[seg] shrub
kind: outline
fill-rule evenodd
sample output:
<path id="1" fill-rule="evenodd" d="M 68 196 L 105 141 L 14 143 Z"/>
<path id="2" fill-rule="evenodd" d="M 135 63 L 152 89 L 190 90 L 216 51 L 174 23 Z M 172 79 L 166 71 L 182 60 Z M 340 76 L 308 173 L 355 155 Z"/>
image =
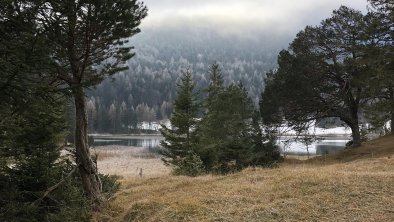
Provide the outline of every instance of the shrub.
<path id="1" fill-rule="evenodd" d="M 118 181 L 118 176 L 114 175 L 109 175 L 99 174 L 99 177 L 101 181 L 102 185 L 102 194 L 105 195 L 106 198 L 108 198 L 114 195 L 120 188 L 120 184 Z"/>
<path id="2" fill-rule="evenodd" d="M 204 168 L 203 163 L 201 159 L 198 155 L 193 152 L 189 152 L 184 159 L 181 160 L 174 168 L 173 174 L 178 175 L 194 176 L 193 177 L 200 175 L 204 173 Z"/>

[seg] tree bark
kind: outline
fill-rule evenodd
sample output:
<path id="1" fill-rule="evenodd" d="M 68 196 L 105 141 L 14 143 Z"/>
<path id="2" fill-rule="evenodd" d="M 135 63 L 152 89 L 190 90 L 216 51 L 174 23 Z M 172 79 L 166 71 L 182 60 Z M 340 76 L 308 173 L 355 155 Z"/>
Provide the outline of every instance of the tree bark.
<path id="1" fill-rule="evenodd" d="M 390 128 L 391 131 L 390 131 L 393 136 L 394 134 L 394 109 L 392 109 L 391 114 L 391 119 L 390 117 L 391 122 L 390 126 L 391 130 Z"/>
<path id="2" fill-rule="evenodd" d="M 75 136 L 76 156 L 76 160 L 78 165 L 81 178 L 85 194 L 89 198 L 94 202 L 100 202 L 101 196 L 100 185 L 97 176 L 97 169 L 91 157 L 88 144 L 87 129 L 87 121 L 85 100 L 85 96 L 84 91 L 81 87 L 77 87 L 74 91 L 74 95 L 76 114 L 76 125 Z"/>
<path id="3" fill-rule="evenodd" d="M 357 147 L 361 146 L 361 140 L 360 131 L 358 123 L 358 120 L 357 122 L 350 125 L 350 127 L 352 131 L 353 143 L 352 147 Z"/>

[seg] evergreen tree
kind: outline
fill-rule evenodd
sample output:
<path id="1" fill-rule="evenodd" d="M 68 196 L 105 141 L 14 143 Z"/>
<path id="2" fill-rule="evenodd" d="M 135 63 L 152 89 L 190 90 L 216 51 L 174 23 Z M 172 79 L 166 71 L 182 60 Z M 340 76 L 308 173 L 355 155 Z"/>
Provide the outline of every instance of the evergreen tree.
<path id="1" fill-rule="evenodd" d="M 170 119 L 171 124 L 170 128 L 162 124 L 161 132 L 164 138 L 161 144 L 164 149 L 162 152 L 164 163 L 174 167 L 174 172 L 177 174 L 181 174 L 195 176 L 202 172 L 201 161 L 194 151 L 196 142 L 194 130 L 195 130 L 197 122 L 197 115 L 199 111 L 199 106 L 197 94 L 194 91 L 194 85 L 190 71 L 186 71 L 182 75 L 177 87 L 177 96 L 174 103 L 174 107 L 172 115 Z"/>
<path id="2" fill-rule="evenodd" d="M 30 94 L 23 98 L 28 100 L 11 116 L 7 116 L 7 124 L 0 127 L 1 134 L 0 139 L 0 157 L 6 161 L 0 164 L 0 218 L 5 221 L 89 221 L 90 216 L 88 203 L 83 197 L 83 191 L 80 183 L 75 180 L 74 170 L 77 168 L 60 156 L 60 145 L 64 141 L 65 123 L 62 104 L 62 100 L 45 95 L 46 92 L 39 92 L 29 86 Z"/>
<path id="3" fill-rule="evenodd" d="M 31 5 L 15 1 L 5 1 L 0 4 L 0 156 L 0 217 L 2 221 L 88 221 L 89 215 L 86 201 L 82 198 L 83 192 L 73 176 L 59 184 L 65 177 L 73 173 L 72 165 L 60 159 L 60 146 L 64 139 L 65 122 L 63 109 L 64 101 L 48 74 L 54 66 L 49 55 L 46 39 L 42 34 L 36 30 L 36 24 L 34 20 L 36 12 L 35 8 Z"/>
<path id="4" fill-rule="evenodd" d="M 334 11 L 332 18 L 324 20 L 318 27 L 307 27 L 299 33 L 288 49 L 281 52 L 278 58 L 279 70 L 267 80 L 265 90 L 262 96 L 262 108 L 263 120 L 280 121 L 284 120 L 291 126 L 298 130 L 302 130 L 313 120 L 329 117 L 338 117 L 352 129 L 353 147 L 360 146 L 361 142 L 359 124 L 359 118 L 360 108 L 369 98 L 366 92 L 370 68 L 365 61 L 365 38 L 368 27 L 361 12 L 343 6 Z"/>
<path id="5" fill-rule="evenodd" d="M 197 132 L 199 141 L 198 152 L 202 159 L 206 168 L 208 171 L 212 169 L 215 163 L 217 163 L 217 158 L 218 147 L 214 145 L 217 143 L 213 142 L 223 137 L 224 133 L 221 129 L 223 121 L 223 118 L 219 118 L 223 107 L 220 107 L 219 98 L 220 93 L 224 91 L 225 87 L 223 85 L 223 79 L 219 65 L 216 63 L 210 66 L 209 75 L 209 84 L 207 90 L 207 97 L 205 98 L 204 107 L 205 111 L 202 119 L 198 124 L 197 128 Z"/>
<path id="6" fill-rule="evenodd" d="M 208 107 L 199 127 L 199 148 L 198 153 L 201 157 L 208 171 L 219 173 L 226 173 L 242 169 L 250 164 L 249 158 L 251 154 L 250 149 L 250 127 L 253 109 L 252 103 L 246 91 L 242 85 L 230 85 L 217 95 L 217 97 L 212 104 Z"/>
<path id="7" fill-rule="evenodd" d="M 218 168 L 219 172 L 224 173 L 232 171 L 236 171 L 248 166 L 250 163 L 249 158 L 252 153 L 250 153 L 250 140 L 249 133 L 251 129 L 250 127 L 253 110 L 253 106 L 252 102 L 248 96 L 248 94 L 242 84 L 238 85 L 231 85 L 225 89 L 225 91 L 219 96 L 218 107 L 223 107 L 221 115 L 222 117 L 223 124 L 221 129 L 224 135 L 221 140 L 222 147 L 219 149 L 218 164 L 215 168 Z"/>
<path id="8" fill-rule="evenodd" d="M 83 194 L 94 200 L 100 199 L 100 189 L 96 167 L 91 159 L 88 147 L 86 108 L 84 88 L 98 83 L 105 77 L 123 68 L 122 64 L 133 55 L 125 44 L 127 38 L 137 33 L 140 20 L 146 16 L 146 8 L 136 1 L 1 1 L 0 6 L 0 119 L 1 185 L 1 216 L 9 217 L 8 221 L 21 212 L 21 221 L 68 220 L 68 218 L 57 219 L 53 217 L 67 211 L 76 210 L 69 215 L 71 221 L 83 221 L 84 199 Z M 72 178 L 73 183 L 61 180 L 72 176 L 64 176 L 71 170 L 70 165 L 59 160 L 62 126 L 64 115 L 59 112 L 59 92 L 73 97 L 76 112 L 75 119 L 75 140 L 78 170 L 81 179 L 77 182 Z M 80 190 L 78 186 L 83 187 L 85 191 Z"/>
<path id="9" fill-rule="evenodd" d="M 236 171 L 248 166 L 253 165 L 255 152 L 253 144 L 257 140 L 252 124 L 253 104 L 242 84 L 236 85 L 233 84 L 227 87 L 223 87 L 223 82 L 219 68 L 215 63 L 211 68 L 210 73 L 210 83 L 207 92 L 208 94 L 205 103 L 205 112 L 201 120 L 198 125 L 197 131 L 198 135 L 198 146 L 197 153 L 201 158 L 205 167 L 208 172 L 225 173 Z M 262 136 L 259 141 L 262 142 Z"/>
<path id="10" fill-rule="evenodd" d="M 209 108 L 214 104 L 217 99 L 218 95 L 222 92 L 224 88 L 223 83 L 223 79 L 219 65 L 215 62 L 214 64 L 210 66 L 209 74 L 209 78 L 210 80 L 209 85 L 206 91 L 207 91 L 207 96 L 205 104 L 205 108 L 209 111 Z"/>
<path id="11" fill-rule="evenodd" d="M 369 88 L 371 97 L 372 97 L 364 107 L 369 121 L 376 127 L 381 127 L 389 120 L 391 120 L 391 133 L 394 133 L 394 79 L 393 75 L 394 69 L 394 29 L 394 3 L 388 0 L 370 0 L 371 6 L 370 11 L 366 17 L 369 27 L 367 35 L 369 36 L 370 40 L 366 42 L 366 52 L 367 56 L 366 59 L 368 66 L 372 67 L 369 79 Z"/>
<path id="12" fill-rule="evenodd" d="M 250 137 L 251 139 L 251 159 L 250 161 L 252 166 L 266 166 L 271 167 L 281 159 L 279 148 L 275 143 L 276 139 L 272 130 L 268 126 L 264 130 L 264 135 L 261 127 L 262 125 L 261 117 L 259 112 L 255 111 L 252 116 L 251 131 Z"/>
<path id="13" fill-rule="evenodd" d="M 97 202 L 101 199 L 97 170 L 91 158 L 88 144 L 85 93 L 85 88 L 96 85 L 107 77 L 127 68 L 125 62 L 134 55 L 131 51 L 132 47 L 128 44 L 128 38 L 138 33 L 141 20 L 148 14 L 145 6 L 136 0 L 77 1 L 71 0 L 54 0 L 52 1 L 20 1 L 20 7 L 28 6 L 36 9 L 35 20 L 39 32 L 44 34 L 49 43 L 50 55 L 58 66 L 53 71 L 51 76 L 60 86 L 64 87 L 64 91 L 74 99 L 76 123 L 75 137 L 76 155 L 82 182 L 86 195 Z"/>

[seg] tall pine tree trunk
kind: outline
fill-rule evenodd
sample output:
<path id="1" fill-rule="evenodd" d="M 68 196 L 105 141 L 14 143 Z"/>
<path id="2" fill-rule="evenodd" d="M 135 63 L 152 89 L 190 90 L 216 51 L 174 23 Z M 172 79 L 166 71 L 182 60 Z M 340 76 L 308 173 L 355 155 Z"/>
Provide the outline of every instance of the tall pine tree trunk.
<path id="1" fill-rule="evenodd" d="M 350 96 L 352 102 L 350 102 L 350 111 L 351 109 L 350 123 L 349 125 L 352 131 L 353 143 L 352 147 L 356 148 L 361 146 L 361 137 L 360 132 L 359 121 L 358 117 L 359 117 L 358 113 L 359 109 L 359 99 L 357 99 L 353 100 L 353 96 Z M 361 89 L 359 87 L 358 89 L 358 93 L 356 98 L 360 98 Z"/>
<path id="2" fill-rule="evenodd" d="M 100 198 L 100 185 L 97 176 L 97 171 L 96 167 L 91 158 L 88 144 L 87 131 L 87 121 L 86 110 L 85 97 L 84 90 L 78 86 L 74 91 L 74 95 L 76 114 L 75 144 L 76 148 L 76 159 L 79 166 L 79 170 L 82 181 L 83 186 L 86 196 L 95 202 L 99 202 Z"/>
<path id="3" fill-rule="evenodd" d="M 394 134 L 394 111 L 391 111 L 390 118 L 391 121 L 390 126 L 390 132 L 393 136 Z M 386 127 L 387 126 L 383 127 L 386 128 Z"/>
<path id="4" fill-rule="evenodd" d="M 350 129 L 351 127 L 353 140 L 353 145 L 351 146 L 356 147 L 362 146 L 361 145 L 361 140 L 360 131 L 359 127 L 358 122 L 354 124 L 351 124 Z"/>
<path id="5" fill-rule="evenodd" d="M 356 111 L 356 109 L 354 109 L 354 110 L 352 113 L 352 117 L 347 119 L 340 119 L 343 121 L 351 128 L 352 132 L 352 137 L 353 141 L 352 147 L 357 147 L 361 146 L 361 137 L 359 125 L 358 119 L 358 115 Z"/>

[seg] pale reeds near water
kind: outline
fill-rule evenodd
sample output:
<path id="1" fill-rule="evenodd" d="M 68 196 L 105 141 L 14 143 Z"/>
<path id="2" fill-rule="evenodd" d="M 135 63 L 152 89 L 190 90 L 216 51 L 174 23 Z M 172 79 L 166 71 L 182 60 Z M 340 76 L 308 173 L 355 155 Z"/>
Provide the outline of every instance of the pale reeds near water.
<path id="1" fill-rule="evenodd" d="M 133 147 L 125 146 L 111 145 L 109 146 L 102 146 L 96 147 L 91 151 L 93 155 L 97 155 L 97 163 L 99 172 L 105 174 L 117 175 L 124 178 L 131 177 L 154 177 L 166 175 L 170 174 L 170 168 L 164 165 L 159 156 L 151 152 L 147 148 L 139 147 Z"/>

